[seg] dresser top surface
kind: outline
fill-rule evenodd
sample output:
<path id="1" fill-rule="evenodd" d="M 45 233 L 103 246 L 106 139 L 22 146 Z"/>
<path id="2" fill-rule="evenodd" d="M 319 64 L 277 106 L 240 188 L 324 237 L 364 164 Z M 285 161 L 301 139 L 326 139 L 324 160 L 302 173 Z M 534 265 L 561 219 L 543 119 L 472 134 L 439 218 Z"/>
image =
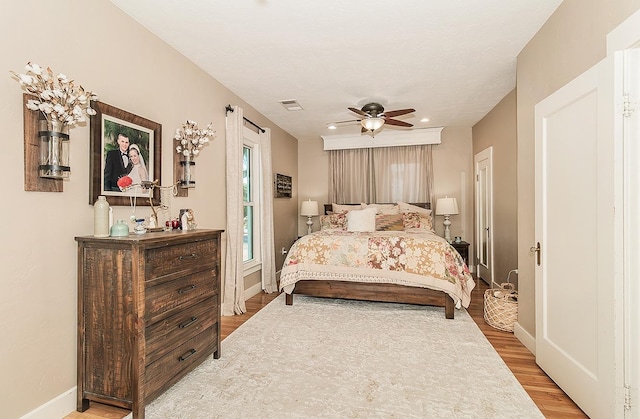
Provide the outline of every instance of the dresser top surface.
<path id="1" fill-rule="evenodd" d="M 210 238 L 222 233 L 225 230 L 215 229 L 198 229 L 196 230 L 187 231 L 175 230 L 171 231 L 149 232 L 142 234 L 137 234 L 131 233 L 127 236 L 98 238 L 91 235 L 87 236 L 81 236 L 75 237 L 76 242 L 111 243 L 146 244 L 149 242 L 159 242 L 167 240 L 193 240 Z"/>

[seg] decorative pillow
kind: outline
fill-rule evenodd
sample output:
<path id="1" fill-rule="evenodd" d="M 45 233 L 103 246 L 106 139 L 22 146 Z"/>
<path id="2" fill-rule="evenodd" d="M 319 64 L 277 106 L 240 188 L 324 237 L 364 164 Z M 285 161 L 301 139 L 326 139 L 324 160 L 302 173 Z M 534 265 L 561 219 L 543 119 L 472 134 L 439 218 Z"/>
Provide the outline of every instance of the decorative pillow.
<path id="1" fill-rule="evenodd" d="M 370 208 L 362 210 L 353 210 L 349 211 L 346 215 L 347 221 L 347 230 L 357 232 L 371 232 L 375 231 L 375 222 L 376 212 L 375 208 Z"/>
<path id="2" fill-rule="evenodd" d="M 398 205 L 392 204 L 369 204 L 361 203 L 362 209 L 371 208 L 376 208 L 377 210 L 377 214 L 398 214 L 400 213 Z"/>
<path id="3" fill-rule="evenodd" d="M 430 216 L 432 215 L 432 210 L 413 205 L 403 202 L 398 202 L 399 209 L 401 213 L 409 213 L 414 212 L 424 214 Z"/>
<path id="4" fill-rule="evenodd" d="M 347 212 L 353 210 L 361 210 L 362 208 L 360 204 L 349 205 L 345 205 L 332 203 L 332 207 L 333 213 L 342 213 Z"/>
<path id="5" fill-rule="evenodd" d="M 376 227 L 376 231 L 404 231 L 404 214 L 377 214 L 375 218 Z"/>
<path id="6" fill-rule="evenodd" d="M 320 217 L 320 227 L 321 231 L 338 230 L 346 230 L 347 221 L 346 217 L 346 213 L 338 213 L 340 214 L 322 215 Z"/>
<path id="7" fill-rule="evenodd" d="M 418 230 L 433 231 L 432 220 L 431 215 L 426 215 L 422 213 L 412 212 L 402 213 L 403 219 L 404 231 Z"/>

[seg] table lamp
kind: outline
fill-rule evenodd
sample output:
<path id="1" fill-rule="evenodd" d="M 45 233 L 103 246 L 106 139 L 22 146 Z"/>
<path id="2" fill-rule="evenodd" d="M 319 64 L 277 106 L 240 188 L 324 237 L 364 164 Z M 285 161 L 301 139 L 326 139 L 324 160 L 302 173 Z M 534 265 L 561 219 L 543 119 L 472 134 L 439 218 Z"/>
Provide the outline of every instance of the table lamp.
<path id="1" fill-rule="evenodd" d="M 313 201 L 309 199 L 308 201 L 304 201 L 302 202 L 300 215 L 308 217 L 307 223 L 308 229 L 308 234 L 312 234 L 312 227 L 313 223 L 312 216 L 319 216 L 318 205 L 318 201 Z"/>
<path id="2" fill-rule="evenodd" d="M 444 215 L 444 221 L 443 223 L 445 227 L 444 233 L 444 237 L 450 244 L 451 242 L 450 227 L 451 223 L 450 218 L 449 220 L 450 215 L 457 215 L 458 211 L 457 202 L 455 198 L 446 197 L 437 199 L 436 206 L 436 210 L 435 215 Z"/>

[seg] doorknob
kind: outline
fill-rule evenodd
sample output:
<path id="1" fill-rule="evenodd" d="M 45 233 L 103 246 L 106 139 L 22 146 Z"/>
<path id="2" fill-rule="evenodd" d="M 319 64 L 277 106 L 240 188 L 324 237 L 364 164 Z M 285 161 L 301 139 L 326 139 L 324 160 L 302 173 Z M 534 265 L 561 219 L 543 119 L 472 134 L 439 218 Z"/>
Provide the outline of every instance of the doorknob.
<path id="1" fill-rule="evenodd" d="M 536 252 L 537 254 L 537 265 L 540 266 L 541 262 L 540 257 L 541 259 L 541 249 L 540 242 L 537 242 L 536 247 L 530 247 L 530 252 Z"/>

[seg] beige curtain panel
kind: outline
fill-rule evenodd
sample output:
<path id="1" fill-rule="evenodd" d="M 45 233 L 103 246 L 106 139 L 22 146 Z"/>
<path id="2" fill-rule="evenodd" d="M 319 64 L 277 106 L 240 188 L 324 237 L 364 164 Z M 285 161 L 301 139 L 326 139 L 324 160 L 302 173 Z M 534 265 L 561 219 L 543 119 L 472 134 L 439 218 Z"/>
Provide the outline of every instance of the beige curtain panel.
<path id="1" fill-rule="evenodd" d="M 401 201 L 408 202 L 432 202 L 433 194 L 433 176 L 432 145 L 417 145 L 415 146 L 387 147 L 360 149 L 334 150 L 329 151 L 330 176 L 329 181 L 329 197 L 331 202 L 340 203 L 389 203 Z"/>
<path id="2" fill-rule="evenodd" d="M 225 270 L 222 309 L 222 315 L 227 316 L 246 312 L 244 293 L 243 251 L 242 247 L 243 233 L 243 209 L 242 158 L 243 136 L 243 109 L 237 106 L 233 106 L 233 112 L 227 113 L 226 122 L 226 148 L 227 210 Z"/>
<path id="3" fill-rule="evenodd" d="M 262 289 L 268 293 L 277 292 L 277 284 L 275 262 L 274 228 L 273 213 L 273 183 L 270 129 L 266 128 L 264 132 L 260 132 L 260 147 L 262 186 L 261 194 L 262 198 L 261 203 L 261 230 L 262 244 L 261 249 L 262 253 L 261 257 L 262 263 Z"/>

